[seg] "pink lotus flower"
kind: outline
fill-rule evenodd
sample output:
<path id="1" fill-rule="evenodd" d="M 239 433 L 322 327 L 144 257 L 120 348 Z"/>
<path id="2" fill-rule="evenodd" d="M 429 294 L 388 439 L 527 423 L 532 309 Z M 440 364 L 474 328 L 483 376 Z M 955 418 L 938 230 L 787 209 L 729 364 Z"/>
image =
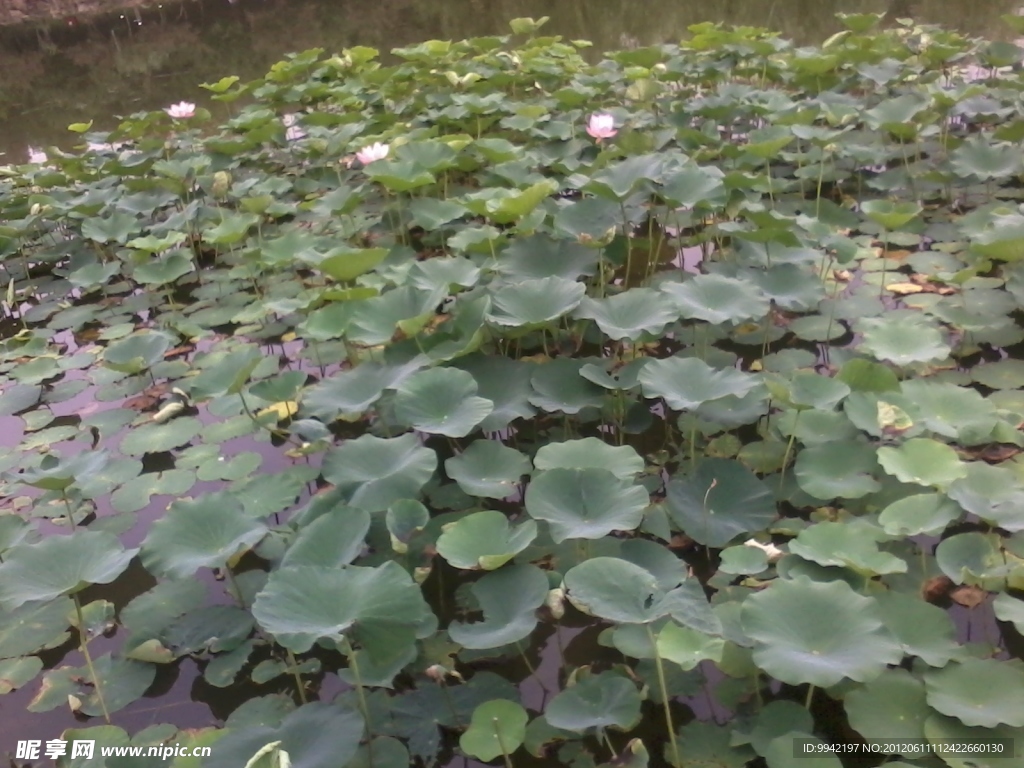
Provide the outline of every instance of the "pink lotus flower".
<path id="1" fill-rule="evenodd" d="M 45 164 L 48 160 L 48 156 L 44 150 L 29 146 L 28 149 L 29 163 L 36 164 Z"/>
<path id="2" fill-rule="evenodd" d="M 195 115 L 196 105 L 193 103 L 182 101 L 169 107 L 164 110 L 170 117 L 177 119 L 186 119 Z"/>
<path id="3" fill-rule="evenodd" d="M 360 161 L 363 165 L 367 165 L 378 160 L 386 158 L 389 153 L 389 145 L 378 142 L 361 149 L 356 154 L 356 159 Z"/>
<path id="4" fill-rule="evenodd" d="M 599 141 L 603 139 L 614 137 L 618 132 L 614 127 L 614 119 L 612 115 L 605 113 L 595 113 L 590 116 L 586 129 L 588 134 Z"/>

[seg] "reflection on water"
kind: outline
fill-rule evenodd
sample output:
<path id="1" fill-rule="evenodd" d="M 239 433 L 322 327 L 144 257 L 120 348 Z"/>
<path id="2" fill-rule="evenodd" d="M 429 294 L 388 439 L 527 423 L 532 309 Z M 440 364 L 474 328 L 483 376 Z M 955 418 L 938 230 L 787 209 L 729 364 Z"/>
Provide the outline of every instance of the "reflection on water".
<path id="1" fill-rule="evenodd" d="M 1020 0 L 722 0 L 716 3 L 694 0 L 503 0 L 379 0 L 369 3 L 352 0 L 194 0 L 183 3 L 169 3 L 87 19 L 80 18 L 0 29 L 0 152 L 9 153 L 5 161 L 26 162 L 28 149 L 75 143 L 65 126 L 94 119 L 97 128 L 114 128 L 116 115 L 163 107 L 183 99 L 203 102 L 205 93 L 198 85 L 234 73 L 244 80 L 259 77 L 286 52 L 318 47 L 334 50 L 354 45 L 371 45 L 383 51 L 429 38 L 452 39 L 507 32 L 507 20 L 519 16 L 552 16 L 545 32 L 594 41 L 596 50 L 679 40 L 691 24 L 710 21 L 770 27 L 801 43 L 819 42 L 838 28 L 835 12 L 888 12 L 891 18 L 908 17 L 955 27 L 968 33 L 999 37 L 1006 32 L 998 16 L 1016 10 Z M 225 107 L 215 104 L 215 115 Z"/>

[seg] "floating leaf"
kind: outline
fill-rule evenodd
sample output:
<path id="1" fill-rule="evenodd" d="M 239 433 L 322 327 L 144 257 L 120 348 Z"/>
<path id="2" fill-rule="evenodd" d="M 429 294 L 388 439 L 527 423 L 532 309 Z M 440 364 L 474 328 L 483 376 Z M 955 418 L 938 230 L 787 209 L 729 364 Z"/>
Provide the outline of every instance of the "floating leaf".
<path id="1" fill-rule="evenodd" d="M 641 698 L 635 684 L 620 674 L 608 671 L 595 675 L 587 675 L 555 696 L 545 709 L 545 719 L 554 727 L 581 733 L 589 728 L 602 728 L 613 726 L 622 730 L 629 730 L 639 722 Z"/>
<path id="2" fill-rule="evenodd" d="M 495 510 L 484 510 L 462 518 L 445 530 L 438 539 L 436 546 L 438 553 L 456 568 L 492 570 L 499 568 L 528 546 L 538 534 L 535 521 L 529 520 L 513 528 L 504 514 Z"/>
<path id="3" fill-rule="evenodd" d="M 1004 724 L 1016 727 L 1024 726 L 1024 669 L 1019 662 L 1008 662 L 991 659 L 968 658 L 927 673 L 924 678 L 929 706 L 942 713 L 957 718 L 967 725 L 991 728 Z"/>
<path id="4" fill-rule="evenodd" d="M 546 574 L 534 565 L 520 564 L 506 567 L 486 575 L 472 585 L 471 591 L 484 614 L 484 621 L 473 623 L 452 622 L 447 631 L 453 641 L 467 648 L 478 649 L 496 648 L 521 641 L 531 634 L 537 623 L 536 611 L 543 605 L 548 595 L 549 586 Z"/>
<path id="5" fill-rule="evenodd" d="M 520 747 L 524 741 L 528 716 L 525 710 L 517 703 L 503 699 L 498 699 L 481 704 L 475 709 L 468 729 L 460 736 L 459 745 L 464 753 L 484 761 L 490 761 L 501 755 L 508 756 Z"/>
<path id="6" fill-rule="evenodd" d="M 369 434 L 350 440 L 328 452 L 323 462 L 323 476 L 341 491 L 350 505 L 362 508 L 369 512 L 383 511 L 396 501 L 407 498 L 415 498 L 437 468 L 437 458 L 433 451 L 421 445 L 415 436 L 411 434 L 389 439 L 375 437 Z"/>
<path id="7" fill-rule="evenodd" d="M 691 410 L 704 403 L 731 395 L 741 397 L 752 391 L 758 384 L 757 377 L 732 369 L 718 370 L 695 358 L 672 357 L 664 359 L 651 361 L 643 368 L 638 377 L 644 396 L 650 398 L 663 398 L 670 407 L 678 411 Z"/>
<path id="8" fill-rule="evenodd" d="M 552 537 L 556 543 L 572 538 L 598 539 L 614 531 L 631 530 L 639 526 L 650 498 L 644 488 L 617 477 L 610 471 L 602 469 L 564 469 L 558 468 L 539 473 L 530 484 L 526 494 L 525 504 L 530 517 L 549 522 Z"/>
<path id="9" fill-rule="evenodd" d="M 529 460 L 525 455 L 496 441 L 486 440 L 476 440 L 462 453 L 445 461 L 445 470 L 449 477 L 457 482 L 460 488 L 469 495 L 501 499 L 514 493 L 518 484 L 523 476 L 529 473 L 531 468 Z"/>
<path id="10" fill-rule="evenodd" d="M 489 415 L 495 406 L 491 401 L 477 396 L 478 385 L 469 373 L 453 368 L 434 368 L 413 374 L 397 388 L 394 404 L 396 419 L 420 431 L 452 437 L 465 437 Z"/>

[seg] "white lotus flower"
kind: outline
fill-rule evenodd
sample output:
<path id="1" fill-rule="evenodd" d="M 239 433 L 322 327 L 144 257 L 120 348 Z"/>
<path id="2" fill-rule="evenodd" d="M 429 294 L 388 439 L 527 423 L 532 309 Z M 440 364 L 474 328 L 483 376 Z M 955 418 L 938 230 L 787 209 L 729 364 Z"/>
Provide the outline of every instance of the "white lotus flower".
<path id="1" fill-rule="evenodd" d="M 195 115 L 196 109 L 196 104 L 183 101 L 169 107 L 164 110 L 170 117 L 177 119 L 186 119 Z"/>
<path id="2" fill-rule="evenodd" d="M 361 149 L 356 154 L 356 159 L 360 161 L 363 165 L 367 165 L 378 160 L 386 158 L 389 153 L 389 145 L 378 142 Z"/>

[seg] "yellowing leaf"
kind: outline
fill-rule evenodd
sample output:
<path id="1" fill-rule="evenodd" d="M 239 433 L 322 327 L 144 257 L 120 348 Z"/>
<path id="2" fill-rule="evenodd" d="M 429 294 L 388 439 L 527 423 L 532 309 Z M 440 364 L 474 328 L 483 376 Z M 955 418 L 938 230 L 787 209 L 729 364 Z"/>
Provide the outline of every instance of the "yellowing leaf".
<path id="1" fill-rule="evenodd" d="M 886 289 L 898 295 L 905 295 L 919 293 L 924 291 L 923 287 L 914 283 L 904 282 L 899 283 L 892 283 L 887 285 Z"/>
<path id="2" fill-rule="evenodd" d="M 296 401 L 280 401 L 269 406 L 259 411 L 256 416 L 260 417 L 270 413 L 276 413 L 278 421 L 292 417 L 297 413 L 298 407 Z"/>

